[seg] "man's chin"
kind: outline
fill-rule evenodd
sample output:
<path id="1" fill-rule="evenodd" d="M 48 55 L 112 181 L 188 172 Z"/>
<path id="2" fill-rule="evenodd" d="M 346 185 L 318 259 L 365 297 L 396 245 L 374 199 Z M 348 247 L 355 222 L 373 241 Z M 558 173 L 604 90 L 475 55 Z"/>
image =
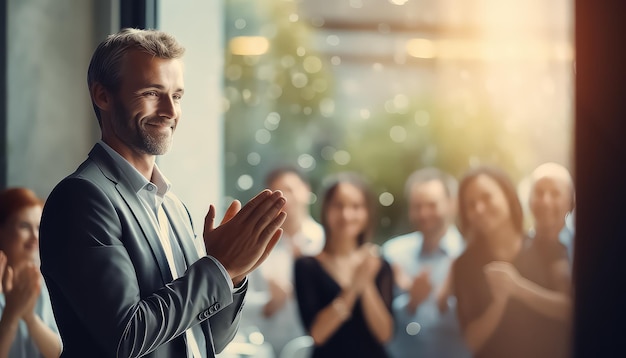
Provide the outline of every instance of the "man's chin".
<path id="1" fill-rule="evenodd" d="M 159 139 L 150 138 L 144 141 L 143 146 L 144 152 L 151 155 L 163 155 L 170 151 L 173 141 L 173 137 L 168 137 L 167 139 L 163 139 L 159 138 Z"/>

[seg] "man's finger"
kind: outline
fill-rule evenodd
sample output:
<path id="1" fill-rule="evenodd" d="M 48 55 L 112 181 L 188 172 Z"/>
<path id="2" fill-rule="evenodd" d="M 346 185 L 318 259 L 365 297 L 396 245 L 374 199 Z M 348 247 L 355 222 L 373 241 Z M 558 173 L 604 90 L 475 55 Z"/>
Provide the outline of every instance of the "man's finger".
<path id="1" fill-rule="evenodd" d="M 229 206 L 221 222 L 221 224 L 223 224 L 227 222 L 233 218 L 241 209 L 241 202 L 237 200 L 234 200 Z"/>
<path id="2" fill-rule="evenodd" d="M 204 233 L 207 233 L 213 231 L 214 227 L 215 213 L 215 207 L 212 205 L 210 205 L 209 210 L 206 216 L 205 215 L 204 229 Z"/>
<path id="3" fill-rule="evenodd" d="M 253 267 L 251 271 L 255 269 L 263 263 L 269 256 L 271 252 L 278 242 L 281 237 L 283 233 L 283 229 L 279 228 L 270 239 L 263 253 L 257 262 Z"/>
<path id="4" fill-rule="evenodd" d="M 244 221 L 249 220 L 249 216 L 263 203 L 271 197 L 273 193 L 269 189 L 265 189 L 259 193 L 253 198 L 244 205 L 239 212 L 239 218 Z"/>
<path id="5" fill-rule="evenodd" d="M 257 209 L 256 214 L 261 214 L 257 218 L 255 230 L 262 233 L 262 237 L 265 235 L 269 235 L 266 230 L 274 231 L 275 230 L 282 225 L 286 217 L 286 212 L 281 211 L 286 203 L 286 199 L 283 197 L 281 192 L 277 191 L 273 195 L 271 199 L 261 204 Z M 276 218 L 281 222 L 277 224 Z"/>

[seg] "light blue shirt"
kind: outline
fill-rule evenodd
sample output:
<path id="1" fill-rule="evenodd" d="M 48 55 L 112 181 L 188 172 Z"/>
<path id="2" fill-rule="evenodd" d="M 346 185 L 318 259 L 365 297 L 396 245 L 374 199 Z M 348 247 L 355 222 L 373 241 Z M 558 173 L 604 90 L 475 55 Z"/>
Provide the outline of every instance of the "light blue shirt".
<path id="1" fill-rule="evenodd" d="M 565 221 L 565 225 L 559 233 L 559 241 L 566 247 L 570 263 L 573 263 L 574 253 L 574 237 L 575 233 L 574 222 L 574 211 L 567 214 Z"/>
<path id="2" fill-rule="evenodd" d="M 454 297 L 450 297 L 448 301 L 449 308 L 447 312 L 440 313 L 437 303 L 437 294 L 444 283 L 453 260 L 461 254 L 465 246 L 463 239 L 456 228 L 451 227 L 441 240 L 439 246 L 435 251 L 428 253 L 422 251 L 423 237 L 420 232 L 415 232 L 393 238 L 387 241 L 382 247 L 384 257 L 393 265 L 400 266 L 409 276 L 414 277 L 425 269 L 430 270 L 430 280 L 433 286 L 432 292 L 426 300 L 420 304 L 414 314 L 409 314 L 406 309 L 410 297 L 408 293 L 396 289 L 393 304 L 393 309 L 395 324 L 394 337 L 388 345 L 388 351 L 392 357 L 413 357 L 462 358 L 472 356 L 463 341 L 459 325 L 456 316 L 456 303 Z"/>
<path id="3" fill-rule="evenodd" d="M 30 337 L 26 323 L 22 320 L 20 320 L 18 325 L 17 334 L 9 351 L 8 358 L 20 358 L 43 357 L 35 343 Z M 35 307 L 35 313 L 44 323 L 48 327 L 59 336 L 59 334 L 52 308 L 48 291 L 43 279 L 41 281 L 41 291 Z M 5 296 L 0 293 L 0 317 L 1 317 L 6 305 Z"/>

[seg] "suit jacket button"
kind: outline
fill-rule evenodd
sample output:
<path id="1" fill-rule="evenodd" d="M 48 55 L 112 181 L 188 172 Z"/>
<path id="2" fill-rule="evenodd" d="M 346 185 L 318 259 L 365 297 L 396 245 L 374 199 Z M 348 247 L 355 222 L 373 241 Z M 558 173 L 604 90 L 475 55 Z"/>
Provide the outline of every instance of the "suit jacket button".
<path id="1" fill-rule="evenodd" d="M 203 320 L 207 318 L 208 318 L 208 313 L 206 310 L 202 312 L 198 315 L 198 318 L 199 320 Z"/>

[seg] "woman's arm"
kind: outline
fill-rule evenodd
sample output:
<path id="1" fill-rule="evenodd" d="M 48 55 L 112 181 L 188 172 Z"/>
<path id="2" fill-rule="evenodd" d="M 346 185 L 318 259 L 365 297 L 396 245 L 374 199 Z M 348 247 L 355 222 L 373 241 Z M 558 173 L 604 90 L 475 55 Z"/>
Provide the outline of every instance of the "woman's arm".
<path id="1" fill-rule="evenodd" d="M 302 323 L 308 333 L 313 339 L 316 346 L 323 345 L 343 324 L 351 315 L 355 301 L 357 297 L 357 293 L 350 287 L 343 289 L 335 299 L 329 304 L 322 302 L 319 296 L 319 289 L 316 278 L 319 277 L 321 268 L 316 258 L 308 257 L 302 257 L 295 260 L 294 278 L 296 299 L 298 304 L 298 309 Z"/>
<path id="2" fill-rule="evenodd" d="M 503 316 L 509 299 L 514 289 L 514 286 L 509 279 L 498 270 L 496 265 L 508 263 L 493 262 L 486 265 L 483 269 L 487 283 L 492 298 L 485 310 L 475 318 L 468 320 L 464 326 L 463 333 L 464 338 L 469 349 L 473 352 L 478 352 L 494 333 L 501 321 Z M 464 314 L 468 303 L 466 302 L 459 302 L 459 314 Z"/>
<path id="3" fill-rule="evenodd" d="M 508 298 L 502 297 L 494 300 L 479 317 L 467 323 L 463 331 L 463 336 L 468 347 L 471 351 L 475 353 L 480 350 L 488 339 L 493 335 L 503 316 L 507 304 Z"/>
<path id="4" fill-rule="evenodd" d="M 366 322 L 370 330 L 379 343 L 383 344 L 387 342 L 392 338 L 393 332 L 393 318 L 390 310 L 392 291 L 392 280 L 391 275 L 383 280 L 381 290 L 387 291 L 387 303 L 379 290 L 374 280 L 371 280 L 365 287 L 362 297 L 362 308 Z M 374 257 L 365 260 L 368 267 L 381 267 L 381 258 Z M 376 260 L 379 262 L 374 265 L 371 261 Z"/>
<path id="5" fill-rule="evenodd" d="M 57 358 L 60 356 L 62 347 L 60 339 L 57 334 L 44 323 L 35 313 L 31 312 L 31 314 L 27 315 L 24 319 L 28 329 L 30 337 L 32 338 L 44 358 Z"/>
<path id="6" fill-rule="evenodd" d="M 343 290 L 330 304 L 325 307 L 316 315 L 310 328 L 309 333 L 317 346 L 322 345 L 342 326 L 344 322 L 350 318 L 353 307 L 357 297 L 357 293 L 351 288 Z"/>
<path id="7" fill-rule="evenodd" d="M 521 276 L 514 267 L 508 267 L 504 268 L 510 276 L 515 285 L 514 296 L 530 307 L 532 309 L 546 317 L 568 322 L 572 319 L 572 300 L 569 292 L 570 288 L 568 269 L 568 263 L 565 261 L 560 261 L 553 265 L 550 273 L 557 284 L 558 290 L 549 290 Z"/>
<path id="8" fill-rule="evenodd" d="M 14 340 L 16 336 L 20 319 L 32 313 L 41 289 L 40 282 L 40 274 L 38 269 L 34 265 L 30 264 L 16 272 L 7 266 L 2 279 L 2 286 L 6 301 L 6 305 L 0 319 L 0 358 L 7 357 Z"/>

